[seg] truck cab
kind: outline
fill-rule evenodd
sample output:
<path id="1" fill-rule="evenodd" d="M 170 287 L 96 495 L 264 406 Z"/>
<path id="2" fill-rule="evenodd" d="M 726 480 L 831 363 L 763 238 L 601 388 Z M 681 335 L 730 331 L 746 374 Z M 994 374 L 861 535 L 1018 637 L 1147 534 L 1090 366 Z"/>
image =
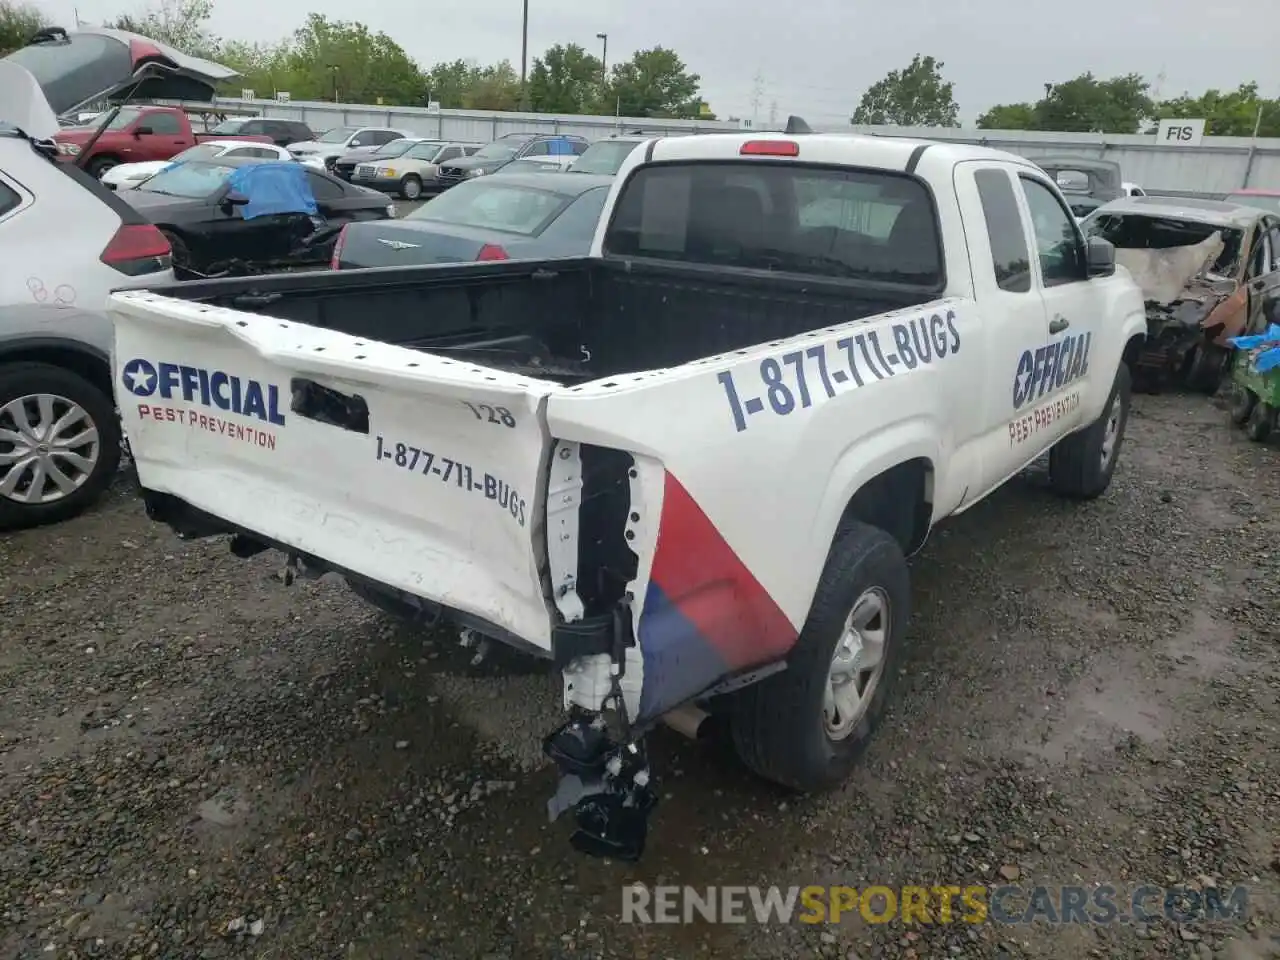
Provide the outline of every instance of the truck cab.
<path id="1" fill-rule="evenodd" d="M 185 111 L 179 108 L 146 106 L 125 106 L 113 115 L 81 127 L 60 130 L 54 137 L 60 156 L 69 162 L 76 161 L 90 174 L 100 179 L 105 172 L 120 164 L 167 160 L 204 140 L 216 138 L 211 134 L 198 134 Z M 271 143 L 271 137 L 260 135 L 240 138 L 256 142 Z M 105 126 L 101 135 L 93 138 L 104 122 Z M 82 155 L 86 149 L 91 152 L 87 158 Z"/>
<path id="2" fill-rule="evenodd" d="M 741 760 L 760 775 L 799 791 L 841 783 L 869 739 L 890 695 L 911 606 L 906 557 L 921 548 L 935 523 L 966 509 L 1047 452 L 1052 487 L 1064 497 L 1089 500 L 1106 492 L 1120 452 L 1130 401 L 1127 363 L 1146 331 L 1141 296 L 1105 240 L 1084 238 L 1056 183 L 1032 162 L 985 148 L 876 137 L 731 134 L 649 140 L 625 159 L 614 181 L 588 257 L 212 281 L 114 296 L 117 391 L 148 513 L 188 537 L 234 532 L 238 555 L 278 548 L 299 572 L 339 571 L 361 595 L 406 617 L 445 618 L 467 632 L 553 660 L 562 669 L 567 720 L 544 744 L 565 775 L 550 812 L 575 809 L 579 848 L 622 858 L 638 856 L 652 793 L 642 734 L 680 712 L 724 712 Z"/>

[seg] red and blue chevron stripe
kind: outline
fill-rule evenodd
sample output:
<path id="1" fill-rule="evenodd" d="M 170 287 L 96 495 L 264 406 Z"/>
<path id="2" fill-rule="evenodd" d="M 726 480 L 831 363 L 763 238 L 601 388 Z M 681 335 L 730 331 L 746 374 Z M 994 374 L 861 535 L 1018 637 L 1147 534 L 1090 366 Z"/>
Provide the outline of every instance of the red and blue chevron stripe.
<path id="1" fill-rule="evenodd" d="M 797 631 L 777 604 L 737 555 L 679 480 L 668 471 L 654 559 L 638 631 L 645 676 L 638 720 L 653 718 L 679 705 L 728 674 L 782 658 L 796 642 Z"/>

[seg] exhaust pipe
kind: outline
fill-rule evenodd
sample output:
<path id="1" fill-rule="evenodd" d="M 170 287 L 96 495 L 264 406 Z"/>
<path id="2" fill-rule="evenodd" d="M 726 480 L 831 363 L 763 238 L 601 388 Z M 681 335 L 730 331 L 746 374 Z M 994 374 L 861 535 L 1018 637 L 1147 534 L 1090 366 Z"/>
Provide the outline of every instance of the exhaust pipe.
<path id="1" fill-rule="evenodd" d="M 661 720 L 666 726 L 691 740 L 697 740 L 704 721 L 708 719 L 710 714 L 691 704 L 689 704 L 670 711 L 662 716 Z"/>

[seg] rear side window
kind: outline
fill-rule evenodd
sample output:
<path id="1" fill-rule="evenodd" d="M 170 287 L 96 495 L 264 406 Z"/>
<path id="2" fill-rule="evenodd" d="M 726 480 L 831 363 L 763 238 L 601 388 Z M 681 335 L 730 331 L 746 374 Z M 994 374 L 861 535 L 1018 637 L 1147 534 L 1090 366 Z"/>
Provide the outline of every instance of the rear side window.
<path id="1" fill-rule="evenodd" d="M 21 196 L 2 181 L 0 181 L 0 217 L 3 217 L 15 209 L 21 204 L 22 200 Z"/>
<path id="2" fill-rule="evenodd" d="M 157 135 L 180 135 L 183 131 L 182 125 L 177 115 L 165 112 L 166 113 L 154 113 L 143 117 L 140 123 L 150 127 L 153 133 Z"/>
<path id="3" fill-rule="evenodd" d="M 308 171 L 308 178 L 316 201 L 325 201 L 341 199 L 344 195 L 342 188 L 332 181 Z"/>
<path id="4" fill-rule="evenodd" d="M 609 254 L 895 283 L 934 288 L 943 286 L 941 247 L 933 201 L 927 189 L 915 178 L 877 170 L 842 169 L 765 161 L 659 164 L 638 169 L 621 193 L 604 245 Z"/>
<path id="5" fill-rule="evenodd" d="M 557 192 L 501 183 L 486 177 L 483 182 L 472 181 L 452 188 L 416 210 L 404 219 L 434 221 L 530 236 L 538 235 L 575 197 Z"/>
<path id="6" fill-rule="evenodd" d="M 1009 174 L 1002 170 L 986 169 L 975 172 L 975 180 L 983 209 L 996 281 L 1001 290 L 1021 293 L 1031 291 L 1030 255 L 1021 216 Z"/>

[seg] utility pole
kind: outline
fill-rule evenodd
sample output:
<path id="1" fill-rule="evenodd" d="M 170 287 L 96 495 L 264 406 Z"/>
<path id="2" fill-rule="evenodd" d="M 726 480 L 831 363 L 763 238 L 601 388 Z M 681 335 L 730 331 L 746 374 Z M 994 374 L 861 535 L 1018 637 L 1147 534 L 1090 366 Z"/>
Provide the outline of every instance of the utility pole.
<path id="1" fill-rule="evenodd" d="M 758 70 L 753 80 L 751 97 L 752 113 L 752 127 L 754 128 L 758 126 L 760 107 L 763 96 L 764 84 L 764 78 L 761 72 Z"/>
<path id="2" fill-rule="evenodd" d="M 521 94 L 520 105 L 522 110 L 528 110 L 527 83 L 528 22 L 529 14 L 529 0 L 523 0 L 522 39 L 521 68 Z"/>
<path id="3" fill-rule="evenodd" d="M 601 79 L 602 85 L 607 86 L 608 81 L 607 64 L 607 56 L 608 34 L 601 32 L 596 35 L 597 39 L 602 40 L 602 55 L 601 59 L 602 67 L 602 75 Z"/>
<path id="4" fill-rule="evenodd" d="M 776 99 L 770 102 L 769 123 L 771 129 L 776 129 L 777 123 L 777 109 L 778 105 Z"/>

